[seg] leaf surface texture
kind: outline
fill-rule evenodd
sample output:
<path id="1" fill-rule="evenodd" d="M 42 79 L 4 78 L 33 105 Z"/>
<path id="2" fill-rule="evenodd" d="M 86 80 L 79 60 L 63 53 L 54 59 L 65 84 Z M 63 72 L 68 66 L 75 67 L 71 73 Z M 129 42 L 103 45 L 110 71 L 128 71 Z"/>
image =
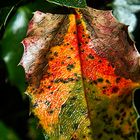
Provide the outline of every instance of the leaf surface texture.
<path id="1" fill-rule="evenodd" d="M 138 132 L 136 121 L 138 116 L 133 103 L 133 90 L 139 87 L 140 72 L 139 61 L 139 54 L 134 45 L 134 42 L 130 39 L 125 25 L 117 22 L 110 11 L 97 10 L 87 7 L 87 8 L 78 10 L 78 9 L 72 10 L 67 14 L 46 14 L 39 11 L 36 11 L 28 26 L 27 37 L 23 41 L 24 49 L 24 53 L 20 63 L 24 68 L 29 85 L 26 92 L 31 98 L 32 106 L 32 111 L 39 120 L 40 124 L 43 128 L 47 139 L 56 140 L 76 140 L 80 139 L 95 140 L 132 140 L 136 139 L 136 132 Z"/>

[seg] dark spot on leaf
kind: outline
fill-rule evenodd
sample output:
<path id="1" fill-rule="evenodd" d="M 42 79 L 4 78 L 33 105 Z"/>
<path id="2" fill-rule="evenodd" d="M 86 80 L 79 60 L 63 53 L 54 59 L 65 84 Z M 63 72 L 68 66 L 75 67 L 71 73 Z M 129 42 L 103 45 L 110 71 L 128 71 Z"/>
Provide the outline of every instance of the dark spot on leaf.
<path id="1" fill-rule="evenodd" d="M 124 118 L 126 116 L 126 112 L 123 112 L 122 115 Z"/>
<path id="2" fill-rule="evenodd" d="M 73 73 L 75 74 L 73 75 L 77 77 L 77 73 Z"/>
<path id="3" fill-rule="evenodd" d="M 112 93 L 117 93 L 119 89 L 117 86 L 114 86 L 112 89 Z"/>
<path id="4" fill-rule="evenodd" d="M 91 53 L 90 55 L 89 53 L 88 58 L 93 59 L 94 59 L 94 57 Z"/>
<path id="5" fill-rule="evenodd" d="M 133 132 L 136 132 L 136 127 L 134 125 L 132 128 Z"/>
<path id="6" fill-rule="evenodd" d="M 70 117 L 73 112 L 73 111 L 70 107 L 67 111 L 67 116 Z"/>
<path id="7" fill-rule="evenodd" d="M 52 87 L 50 85 L 46 88 L 50 89 Z"/>
<path id="8" fill-rule="evenodd" d="M 115 134 L 118 134 L 116 135 L 121 134 L 122 134 L 120 128 L 118 128 L 115 130 Z"/>
<path id="9" fill-rule="evenodd" d="M 50 57 L 49 60 L 51 61 L 55 58 L 52 57 Z"/>
<path id="10" fill-rule="evenodd" d="M 70 98 L 70 100 L 76 100 L 78 98 L 76 96 L 72 96 L 74 97 Z"/>
<path id="11" fill-rule="evenodd" d="M 110 82 L 107 78 L 106 83 L 110 84 Z"/>
<path id="12" fill-rule="evenodd" d="M 64 83 L 68 83 L 70 81 L 66 80 L 63 79 L 61 82 Z"/>
<path id="13" fill-rule="evenodd" d="M 83 138 L 86 138 L 85 134 L 84 136 L 83 134 Z"/>
<path id="14" fill-rule="evenodd" d="M 60 134 L 63 134 L 63 132 L 60 128 Z"/>
<path id="15" fill-rule="evenodd" d="M 46 99 L 45 104 L 48 106 L 50 106 L 50 101 L 47 101 Z"/>
<path id="16" fill-rule="evenodd" d="M 46 58 L 46 56 L 48 55 L 44 54 L 44 58 Z"/>
<path id="17" fill-rule="evenodd" d="M 115 67 L 113 63 L 112 66 L 113 69 Z"/>
<path id="18" fill-rule="evenodd" d="M 54 56 L 58 57 L 56 56 L 58 56 L 58 52 L 54 52 Z"/>
<path id="19" fill-rule="evenodd" d="M 108 87 L 105 86 L 101 88 L 105 89 Z"/>
<path id="20" fill-rule="evenodd" d="M 51 110 L 47 112 L 50 114 L 54 114 L 52 113 L 55 111 Z"/>
<path id="21" fill-rule="evenodd" d="M 92 133 L 90 132 L 88 132 L 88 135 L 92 135 Z"/>
<path id="22" fill-rule="evenodd" d="M 74 81 L 74 79 L 72 78 L 68 78 L 68 81 Z"/>
<path id="23" fill-rule="evenodd" d="M 64 64 L 63 60 L 61 63 L 62 64 Z"/>
<path id="24" fill-rule="evenodd" d="M 103 131 L 108 134 L 110 134 L 111 133 L 109 129 L 108 128 L 104 128 Z"/>
<path id="25" fill-rule="evenodd" d="M 33 104 L 32 107 L 35 108 L 39 105 L 38 104 L 37 102 Z"/>
<path id="26" fill-rule="evenodd" d="M 89 125 L 86 127 L 89 129 L 92 127 Z"/>
<path id="27" fill-rule="evenodd" d="M 62 78 L 57 78 L 59 79 L 55 79 L 54 82 L 54 83 L 58 83 L 62 81 Z"/>
<path id="28" fill-rule="evenodd" d="M 102 114 L 104 112 L 105 113 L 106 112 L 106 108 L 102 108 L 101 110 Z"/>
<path id="29" fill-rule="evenodd" d="M 49 54 L 52 54 L 52 51 L 49 51 Z"/>
<path id="30" fill-rule="evenodd" d="M 76 31 L 74 31 L 73 34 L 76 34 Z"/>
<path id="31" fill-rule="evenodd" d="M 39 94 L 43 92 L 45 91 L 43 90 L 45 89 L 41 88 L 38 93 Z"/>
<path id="32" fill-rule="evenodd" d="M 33 92 L 35 89 L 36 88 L 32 88 Z"/>
<path id="33" fill-rule="evenodd" d="M 62 106 L 62 109 L 66 107 L 66 103 L 65 102 Z"/>
<path id="34" fill-rule="evenodd" d="M 103 116 L 104 120 L 103 118 L 104 122 L 108 125 L 111 125 L 112 121 L 112 118 L 107 115 Z"/>
<path id="35" fill-rule="evenodd" d="M 67 66 L 67 70 L 70 71 L 74 68 L 74 64 L 68 64 Z"/>
<path id="36" fill-rule="evenodd" d="M 132 106 L 131 102 L 128 107 L 131 108 Z M 130 111 L 130 113 L 131 113 L 131 112 Z"/>
<path id="37" fill-rule="evenodd" d="M 108 67 L 112 66 L 110 65 L 112 64 L 108 64 Z"/>
<path id="38" fill-rule="evenodd" d="M 103 61 L 100 60 L 97 62 L 101 63 Z"/>
<path id="39" fill-rule="evenodd" d="M 78 87 L 77 87 L 75 91 L 78 93 L 80 93 L 82 89 L 82 87 L 80 86 Z"/>
<path id="40" fill-rule="evenodd" d="M 77 25 L 81 24 L 81 20 L 78 20 L 76 21 Z"/>
<path id="41" fill-rule="evenodd" d="M 120 108 L 120 113 L 123 113 L 124 112 L 124 108 L 122 108 L 121 110 Z"/>
<path id="42" fill-rule="evenodd" d="M 115 114 L 115 117 L 118 121 L 120 119 L 120 115 L 119 114 Z"/>
<path id="43" fill-rule="evenodd" d="M 74 123 L 73 126 L 73 130 L 76 130 L 78 127 L 78 123 Z"/>
<path id="44" fill-rule="evenodd" d="M 78 43 L 79 48 L 82 44 L 80 43 Z"/>
<path id="45" fill-rule="evenodd" d="M 117 79 L 116 77 L 116 83 L 119 83 L 121 79 L 119 76 Z"/>
<path id="46" fill-rule="evenodd" d="M 98 78 L 97 81 L 99 82 L 103 82 L 103 78 Z"/>
<path id="47" fill-rule="evenodd" d="M 85 108 L 84 107 L 81 111 L 81 113 L 85 115 L 86 113 L 87 115 L 87 109 Z"/>
<path id="48" fill-rule="evenodd" d="M 82 36 L 83 37 L 85 37 L 84 33 Z"/>
<path id="49" fill-rule="evenodd" d="M 50 94 L 53 94 L 53 92 L 50 92 Z"/>
<path id="50" fill-rule="evenodd" d="M 104 135 L 101 133 L 100 132 L 97 136 L 98 139 L 99 137 L 99 139 Z"/>
<path id="51" fill-rule="evenodd" d="M 81 77 L 79 76 L 77 76 L 76 81 L 82 80 L 81 79 Z"/>
<path id="52" fill-rule="evenodd" d="M 95 80 L 93 80 L 93 82 L 96 86 L 97 85 L 97 81 Z"/>
<path id="53" fill-rule="evenodd" d="M 89 81 L 91 82 L 88 84 L 92 85 L 93 83 L 93 81 Z"/>
<path id="54" fill-rule="evenodd" d="M 69 56 L 66 58 L 70 59 L 72 57 Z"/>
<path id="55" fill-rule="evenodd" d="M 72 137 L 71 140 L 80 140 L 76 137 Z"/>
<path id="56" fill-rule="evenodd" d="M 85 76 L 84 78 L 83 76 L 83 80 L 86 80 Z"/>

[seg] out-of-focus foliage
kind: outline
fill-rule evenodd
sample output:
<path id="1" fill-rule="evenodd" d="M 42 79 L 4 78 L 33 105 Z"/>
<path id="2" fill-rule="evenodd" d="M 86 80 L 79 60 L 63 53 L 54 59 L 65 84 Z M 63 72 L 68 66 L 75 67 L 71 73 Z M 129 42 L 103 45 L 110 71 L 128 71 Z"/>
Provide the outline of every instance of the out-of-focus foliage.
<path id="1" fill-rule="evenodd" d="M 19 140 L 18 136 L 17 136 L 13 130 L 5 126 L 3 122 L 0 122 L 0 139 L 3 140 Z"/>
<path id="2" fill-rule="evenodd" d="M 5 23 L 6 19 L 7 19 L 9 14 L 10 14 L 10 11 L 12 11 L 12 7 L 3 7 L 5 8 L 1 8 L 0 11 L 0 18 L 1 16 L 0 21 L 0 30 Z"/>
<path id="3" fill-rule="evenodd" d="M 135 15 L 136 12 L 140 11 L 140 0 L 115 0 L 113 3 L 113 13 L 119 21 L 127 25 L 129 25 L 129 29 L 128 27 L 130 33 L 132 33 L 135 29 L 137 23 L 137 19 Z"/>
<path id="4" fill-rule="evenodd" d="M 33 140 L 44 140 L 44 137 L 42 133 L 42 129 L 38 127 L 37 126 L 38 121 L 36 119 L 30 118 L 29 117 L 28 124 L 29 128 L 28 133 L 28 137 L 32 139 Z"/>
<path id="5" fill-rule="evenodd" d="M 20 42 L 25 35 L 26 34 L 26 30 L 28 22 L 28 15 L 32 12 L 26 7 L 20 7 L 17 11 L 16 15 L 14 16 L 8 24 L 3 37 L 1 44 L 1 55 L 5 62 L 7 66 L 9 78 L 8 78 L 12 84 L 17 86 L 18 88 L 19 86 L 20 91 L 23 91 L 25 86 L 24 73 L 24 72 L 21 67 L 17 67 L 18 64 L 22 54 L 23 50 L 23 48 Z"/>

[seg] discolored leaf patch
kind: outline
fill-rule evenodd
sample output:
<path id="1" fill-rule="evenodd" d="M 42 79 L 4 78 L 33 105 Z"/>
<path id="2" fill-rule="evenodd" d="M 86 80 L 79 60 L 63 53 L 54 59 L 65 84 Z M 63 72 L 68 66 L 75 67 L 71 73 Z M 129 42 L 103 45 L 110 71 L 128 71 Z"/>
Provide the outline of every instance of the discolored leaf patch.
<path id="1" fill-rule="evenodd" d="M 116 21 L 110 11 L 106 11 L 96 10 L 88 7 L 84 9 L 74 9 L 69 12 L 69 14 L 45 14 L 39 11 L 35 12 L 34 16 L 30 22 L 26 38 L 22 41 L 25 49 L 21 63 L 24 68 L 29 85 L 26 91 L 31 98 L 31 100 L 33 107 L 32 112 L 39 118 L 39 122 L 43 128 L 46 136 L 46 138 L 54 139 L 67 140 L 85 139 L 92 140 L 134 140 L 137 132 L 139 131 L 136 123 L 137 117 L 137 113 L 133 104 L 133 90 L 139 87 L 140 80 L 139 54 L 136 49 L 133 42 L 128 35 L 126 26 Z"/>

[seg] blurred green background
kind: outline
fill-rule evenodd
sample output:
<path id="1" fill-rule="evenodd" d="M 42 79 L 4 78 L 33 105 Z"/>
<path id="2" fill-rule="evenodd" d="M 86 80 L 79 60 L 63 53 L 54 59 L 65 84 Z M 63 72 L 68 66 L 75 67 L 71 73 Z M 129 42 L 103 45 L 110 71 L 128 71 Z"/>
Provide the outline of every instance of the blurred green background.
<path id="1" fill-rule="evenodd" d="M 27 84 L 26 85 L 25 75 L 24 71 L 22 67 L 18 65 L 22 56 L 24 49 L 21 42 L 26 35 L 27 27 L 29 21 L 32 17 L 34 11 L 39 10 L 43 12 L 56 12 L 61 8 L 49 3 L 44 0 L 4 0 L 0 5 L 0 140 L 43 140 L 44 138 L 43 134 L 42 134 L 40 126 L 37 125 L 37 121 L 32 114 L 30 114 L 30 103 L 28 96 L 24 94 Z M 140 41 L 139 37 L 140 33 L 140 0 L 87 0 L 87 5 L 94 8 L 107 10 L 108 9 L 113 9 L 113 13 L 119 21 L 129 25 L 129 32 L 132 38 L 135 40 L 137 49 L 138 49 L 140 53 Z M 140 107 L 139 98 L 140 100 L 139 90 L 136 90 L 135 95 L 135 104 L 138 111 L 140 112 L 139 107 Z M 138 137 L 139 140 L 139 134 Z"/>

